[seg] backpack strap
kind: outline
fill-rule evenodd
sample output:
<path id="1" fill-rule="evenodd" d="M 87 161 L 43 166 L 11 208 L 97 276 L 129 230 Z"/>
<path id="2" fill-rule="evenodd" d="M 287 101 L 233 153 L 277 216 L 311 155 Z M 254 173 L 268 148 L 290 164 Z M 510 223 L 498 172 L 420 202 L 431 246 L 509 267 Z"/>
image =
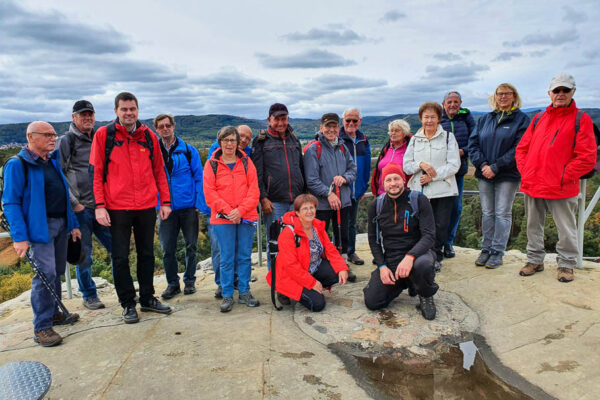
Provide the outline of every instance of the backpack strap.
<path id="1" fill-rule="evenodd" d="M 575 131 L 573 143 L 572 148 L 574 150 L 576 144 L 576 140 L 578 133 L 580 129 L 580 125 L 581 119 L 584 113 L 582 110 L 578 109 L 575 120 Z"/>
<path id="2" fill-rule="evenodd" d="M 409 203 L 413 211 L 412 210 L 411 216 L 413 216 L 413 217 L 418 214 L 419 208 L 418 199 L 422 194 L 419 192 L 410 191 L 409 196 Z"/>
<path id="3" fill-rule="evenodd" d="M 138 143 L 149 150 L 149 157 L 151 162 L 153 162 L 154 158 L 154 143 L 150 132 L 147 128 L 144 130 L 145 140 L 145 144 L 141 142 Z"/>
<path id="4" fill-rule="evenodd" d="M 111 154 L 115 145 L 115 141 L 116 129 L 115 123 L 114 122 L 106 126 L 105 152 L 104 164 L 103 177 L 103 183 L 106 183 L 107 179 L 108 169 Z"/>
<path id="5" fill-rule="evenodd" d="M 187 143 L 185 143 L 186 148 L 186 152 L 185 155 L 187 160 L 190 167 L 191 169 L 191 160 L 192 156 L 191 151 Z"/>
<path id="6" fill-rule="evenodd" d="M 533 122 L 533 130 L 534 132 L 537 125 L 537 124 L 541 118 L 545 111 L 541 111 L 535 115 Z"/>
<path id="7" fill-rule="evenodd" d="M 378 195 L 376 199 L 376 214 L 373 222 L 375 223 L 376 233 L 376 243 L 380 245 L 382 249 L 382 251 L 384 251 L 383 244 L 383 240 L 381 231 L 379 227 L 379 219 L 381 212 L 383 204 L 384 199 L 386 194 L 384 193 L 379 195 Z"/>

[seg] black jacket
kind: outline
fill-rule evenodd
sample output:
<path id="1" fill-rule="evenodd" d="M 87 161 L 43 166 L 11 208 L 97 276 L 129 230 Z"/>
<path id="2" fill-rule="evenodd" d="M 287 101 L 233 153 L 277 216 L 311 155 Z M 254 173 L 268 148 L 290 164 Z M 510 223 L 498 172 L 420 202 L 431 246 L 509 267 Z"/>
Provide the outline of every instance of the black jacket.
<path id="1" fill-rule="evenodd" d="M 376 199 L 370 204 L 368 212 L 368 235 L 369 243 L 375 262 L 378 267 L 385 265 L 393 271 L 407 254 L 417 258 L 431 249 L 435 241 L 435 225 L 433 213 L 428 197 L 414 191 L 412 195 L 418 195 L 418 215 L 410 216 L 413 210 L 410 205 L 408 195 L 411 191 L 406 189 L 396 200 L 385 195 L 379 217 L 379 228 L 383 237 L 383 246 L 385 253 L 376 241 L 376 227 L 375 223 L 376 211 Z"/>
<path id="2" fill-rule="evenodd" d="M 267 198 L 272 202 L 293 202 L 296 197 L 306 191 L 301 144 L 293 133 L 293 129 L 289 126 L 284 136 L 270 129 L 261 132 L 253 141 L 251 159 L 256 167 L 260 192 L 260 199 Z"/>

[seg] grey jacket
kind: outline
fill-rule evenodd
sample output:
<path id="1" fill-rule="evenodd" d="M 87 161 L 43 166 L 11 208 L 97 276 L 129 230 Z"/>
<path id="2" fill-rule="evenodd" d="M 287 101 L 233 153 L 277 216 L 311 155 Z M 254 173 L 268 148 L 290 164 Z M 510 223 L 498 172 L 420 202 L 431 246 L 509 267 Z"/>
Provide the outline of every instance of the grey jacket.
<path id="1" fill-rule="evenodd" d="M 341 176 L 345 178 L 347 182 L 340 189 L 340 194 L 342 207 L 346 207 L 351 206 L 351 192 L 350 185 L 356 180 L 357 172 L 357 168 L 348 149 L 336 138 L 338 144 L 334 146 L 319 132 L 318 139 L 318 143 L 320 143 L 321 151 L 320 159 L 318 156 L 318 145 L 316 142 L 310 145 L 306 151 L 304 157 L 304 168 L 307 185 L 309 192 L 318 198 L 318 210 L 329 210 L 331 209 L 327 198 L 330 192 L 330 187 L 335 176 Z"/>
<path id="2" fill-rule="evenodd" d="M 87 208 L 95 209 L 95 204 L 93 190 L 93 174 L 92 169 L 89 163 L 93 134 L 89 137 L 77 129 L 72 122 L 69 129 L 60 139 L 58 144 L 59 150 L 61 167 L 69 184 L 69 191 L 71 206 L 75 207 L 78 203 Z"/>

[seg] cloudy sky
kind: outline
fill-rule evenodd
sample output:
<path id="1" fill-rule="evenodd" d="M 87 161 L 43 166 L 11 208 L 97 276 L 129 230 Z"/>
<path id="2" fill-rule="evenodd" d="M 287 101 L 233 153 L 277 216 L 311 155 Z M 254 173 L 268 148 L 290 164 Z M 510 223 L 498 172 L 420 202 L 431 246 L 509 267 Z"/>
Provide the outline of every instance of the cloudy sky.
<path id="1" fill-rule="evenodd" d="M 318 117 L 324 112 L 341 112 L 348 106 L 358 106 L 366 116 L 414 112 L 423 101 L 441 99 L 445 90 L 459 90 L 463 95 L 463 105 L 475 110 L 487 111 L 486 98 L 501 81 L 515 84 L 528 108 L 548 104 L 547 89 L 551 77 L 564 71 L 574 75 L 578 88 L 575 98 L 580 107 L 600 107 L 600 8 L 597 1 L 411 1 L 270 1 L 104 0 L 100 1 L 44 0 L 0 0 L 0 123 L 23 122 L 39 119 L 54 121 L 69 120 L 73 101 L 84 98 L 94 102 L 99 120 L 113 119 L 113 98 L 119 91 L 131 91 L 140 99 L 140 117 L 149 118 L 165 111 L 176 115 L 220 113 L 265 119 L 270 103 L 285 102 L 293 117 Z"/>

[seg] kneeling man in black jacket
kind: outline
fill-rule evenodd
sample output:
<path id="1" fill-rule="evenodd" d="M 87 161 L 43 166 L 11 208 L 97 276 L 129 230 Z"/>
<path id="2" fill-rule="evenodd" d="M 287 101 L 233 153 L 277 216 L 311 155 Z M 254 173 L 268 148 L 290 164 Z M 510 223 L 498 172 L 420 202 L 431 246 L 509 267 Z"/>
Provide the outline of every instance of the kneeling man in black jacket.
<path id="1" fill-rule="evenodd" d="M 369 282 L 363 291 L 366 307 L 372 310 L 384 308 L 406 288 L 411 295 L 415 292 L 419 295 L 421 313 L 426 320 L 434 320 L 436 313 L 433 297 L 439 287 L 435 282 L 434 255 L 431 250 L 435 241 L 435 224 L 432 209 L 428 199 L 423 194 L 404 188 L 405 176 L 401 166 L 391 162 L 382 171 L 384 189 L 386 193 L 379 196 L 370 206 L 368 214 L 368 235 L 370 248 L 378 269 L 374 270 Z"/>

